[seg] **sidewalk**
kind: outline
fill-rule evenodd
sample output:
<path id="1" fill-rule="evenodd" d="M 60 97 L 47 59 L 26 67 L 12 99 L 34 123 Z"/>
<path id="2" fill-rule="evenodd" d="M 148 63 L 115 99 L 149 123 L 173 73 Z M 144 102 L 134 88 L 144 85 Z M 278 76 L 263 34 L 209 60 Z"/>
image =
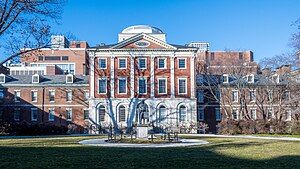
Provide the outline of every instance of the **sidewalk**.
<path id="1" fill-rule="evenodd" d="M 239 138 L 254 139 L 258 139 L 275 140 L 292 141 L 300 141 L 300 138 L 288 137 L 278 137 L 264 136 L 260 136 L 244 135 L 224 135 L 208 134 L 180 134 L 180 136 L 188 136 L 205 137 L 211 137 L 228 138 Z"/>

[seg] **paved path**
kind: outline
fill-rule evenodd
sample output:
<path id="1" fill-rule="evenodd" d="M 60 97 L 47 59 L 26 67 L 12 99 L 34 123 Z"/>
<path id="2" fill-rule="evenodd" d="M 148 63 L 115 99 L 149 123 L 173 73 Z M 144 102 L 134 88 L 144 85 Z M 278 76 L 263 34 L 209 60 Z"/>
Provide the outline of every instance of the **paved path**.
<path id="1" fill-rule="evenodd" d="M 212 137 L 229 138 L 239 138 L 256 139 L 260 139 L 275 140 L 292 141 L 300 141 L 300 138 L 288 137 L 282 137 L 278 136 L 280 137 L 264 136 L 260 136 L 244 135 L 224 135 L 208 134 L 180 134 L 180 136 L 189 136 L 206 137 Z"/>
<path id="2" fill-rule="evenodd" d="M 171 143 L 153 144 L 142 144 L 124 143 L 109 143 L 104 140 L 108 140 L 106 139 L 90 139 L 88 140 L 84 140 L 79 142 L 79 144 L 87 145 L 92 146 L 111 147 L 124 147 L 143 148 L 153 148 L 172 147 L 180 147 L 193 146 L 205 144 L 208 144 L 208 142 L 206 141 L 195 139 L 183 139 L 179 140 L 182 142 L 178 143 Z"/>

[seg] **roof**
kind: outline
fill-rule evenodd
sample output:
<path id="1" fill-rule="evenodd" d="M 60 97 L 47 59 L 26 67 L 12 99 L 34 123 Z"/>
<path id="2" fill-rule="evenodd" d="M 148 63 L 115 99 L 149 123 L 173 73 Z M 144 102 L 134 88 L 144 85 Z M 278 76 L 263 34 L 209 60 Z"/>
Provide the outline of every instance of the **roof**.
<path id="1" fill-rule="evenodd" d="M 18 85 L 43 86 L 59 86 L 63 85 L 74 86 L 79 86 L 77 85 L 84 86 L 88 86 L 89 82 L 89 76 L 77 75 L 74 76 L 74 82 L 72 83 L 66 83 L 66 76 L 68 75 L 44 75 L 40 76 L 40 83 L 32 83 L 32 76 L 30 75 L 7 75 L 6 78 L 6 83 L 2 83 L 1 85 L 3 86 L 10 85 L 8 86 Z"/>
<path id="2" fill-rule="evenodd" d="M 163 31 L 155 27 L 147 25 L 133 25 L 135 26 L 131 26 L 124 29 L 121 33 L 126 34 L 136 34 L 140 33 L 155 34 L 163 34 Z"/>

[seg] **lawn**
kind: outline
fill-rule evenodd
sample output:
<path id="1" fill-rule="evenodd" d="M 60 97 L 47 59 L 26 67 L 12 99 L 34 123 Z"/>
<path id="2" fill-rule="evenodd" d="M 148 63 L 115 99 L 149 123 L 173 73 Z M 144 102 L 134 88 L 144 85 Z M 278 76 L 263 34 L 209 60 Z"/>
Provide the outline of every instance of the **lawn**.
<path id="1" fill-rule="evenodd" d="M 78 141 L 98 137 L 96 136 L 89 136 L 83 137 L 79 136 L 77 137 L 53 137 L 35 138 L 13 139 L 0 139 L 0 168 L 58 168 L 125 168 L 180 168 L 300 168 L 300 142 L 265 140 L 250 139 L 230 138 L 200 138 L 210 142 L 210 144 L 199 146 L 180 148 L 111 148 L 83 146 L 78 144 Z"/>

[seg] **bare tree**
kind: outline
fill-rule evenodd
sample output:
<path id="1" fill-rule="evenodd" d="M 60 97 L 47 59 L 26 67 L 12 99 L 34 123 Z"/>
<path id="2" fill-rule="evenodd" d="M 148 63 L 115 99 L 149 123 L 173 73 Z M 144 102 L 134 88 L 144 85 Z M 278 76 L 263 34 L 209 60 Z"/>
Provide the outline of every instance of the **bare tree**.
<path id="1" fill-rule="evenodd" d="M 51 23 L 57 22 L 60 18 L 63 4 L 64 4 L 65 0 L 0 0 L 0 40 L 2 45 L 0 45 L 0 49 L 4 50 L 7 57 L 0 63 L 1 65 L 9 60 L 17 57 L 24 53 L 33 51 L 41 48 L 46 47 L 50 44 L 49 37 L 51 34 Z M 28 49 L 26 50 L 19 50 L 21 49 Z"/>

